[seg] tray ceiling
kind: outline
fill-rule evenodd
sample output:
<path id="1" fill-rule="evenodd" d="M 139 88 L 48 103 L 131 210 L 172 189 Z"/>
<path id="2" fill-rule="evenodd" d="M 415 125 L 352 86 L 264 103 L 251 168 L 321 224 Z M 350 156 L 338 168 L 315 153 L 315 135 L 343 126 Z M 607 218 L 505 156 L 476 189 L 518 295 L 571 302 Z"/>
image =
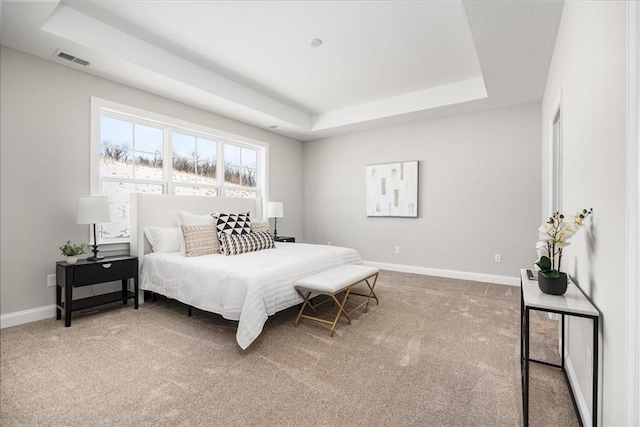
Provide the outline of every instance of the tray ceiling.
<path id="1" fill-rule="evenodd" d="M 536 101 L 542 97 L 562 9 L 562 2 L 519 1 L 515 2 L 456 1 L 312 1 L 213 1 L 98 1 L 2 2 L 1 44 L 79 70 L 94 74 L 301 140 L 305 140 L 403 122 Z M 90 62 L 87 66 L 61 59 L 55 53 L 61 51 Z M 321 39 L 322 45 L 313 47 L 312 39 Z"/>

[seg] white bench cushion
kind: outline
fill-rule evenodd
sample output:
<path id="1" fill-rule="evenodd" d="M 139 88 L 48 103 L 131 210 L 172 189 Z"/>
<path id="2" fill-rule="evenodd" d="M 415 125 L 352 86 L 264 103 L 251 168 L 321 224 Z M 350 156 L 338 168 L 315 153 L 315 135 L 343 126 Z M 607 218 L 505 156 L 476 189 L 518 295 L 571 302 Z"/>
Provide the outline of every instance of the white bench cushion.
<path id="1" fill-rule="evenodd" d="M 295 287 L 299 289 L 303 289 L 311 291 L 316 291 L 325 294 L 334 294 L 339 292 L 350 286 L 374 275 L 379 272 L 378 268 L 361 265 L 348 264 L 340 266 L 331 269 L 299 280 L 295 282 Z"/>

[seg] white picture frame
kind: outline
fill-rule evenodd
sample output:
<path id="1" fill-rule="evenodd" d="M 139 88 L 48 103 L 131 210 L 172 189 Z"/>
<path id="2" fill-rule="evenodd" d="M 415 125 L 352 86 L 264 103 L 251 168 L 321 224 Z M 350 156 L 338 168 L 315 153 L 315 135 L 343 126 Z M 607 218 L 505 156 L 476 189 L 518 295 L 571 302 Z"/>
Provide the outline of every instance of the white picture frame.
<path id="1" fill-rule="evenodd" d="M 399 217 L 418 218 L 418 191 L 419 161 L 407 161 L 402 162 L 366 165 L 367 208 L 367 217 Z"/>

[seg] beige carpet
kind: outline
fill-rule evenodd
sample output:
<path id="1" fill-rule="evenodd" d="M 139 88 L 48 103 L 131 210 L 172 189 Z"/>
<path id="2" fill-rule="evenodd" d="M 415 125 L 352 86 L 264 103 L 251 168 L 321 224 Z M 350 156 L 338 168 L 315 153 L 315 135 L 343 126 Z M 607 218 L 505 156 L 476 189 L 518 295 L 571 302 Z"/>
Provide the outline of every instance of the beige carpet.
<path id="1" fill-rule="evenodd" d="M 519 356 L 519 288 L 390 272 L 382 272 L 377 287 L 382 304 L 355 316 L 352 326 L 342 321 L 331 339 L 326 326 L 304 320 L 294 329 L 295 308 L 270 317 L 261 336 L 244 352 L 235 342 L 235 323 L 195 309 L 193 318 L 186 317 L 186 307 L 174 301 L 163 299 L 142 305 L 138 311 L 119 305 L 74 314 L 71 328 L 64 328 L 63 321 L 47 320 L 1 330 L 0 423 L 3 427 L 16 426 L 222 425 L 227 426 L 323 425 L 340 426 L 372 425 L 379 426 L 522 426 Z M 531 386 L 531 426 L 570 426 L 579 425 L 562 375 L 557 369 L 533 364 Z M 532 356 L 558 360 L 555 323 L 536 315 L 532 348 Z"/>

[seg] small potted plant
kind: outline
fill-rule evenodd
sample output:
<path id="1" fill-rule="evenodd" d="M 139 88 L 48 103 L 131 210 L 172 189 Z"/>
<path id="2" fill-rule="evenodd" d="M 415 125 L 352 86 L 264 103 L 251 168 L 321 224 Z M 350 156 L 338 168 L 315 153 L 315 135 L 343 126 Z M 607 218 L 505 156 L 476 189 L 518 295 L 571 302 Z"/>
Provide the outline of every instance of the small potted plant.
<path id="1" fill-rule="evenodd" d="M 83 244 L 76 245 L 70 242 L 72 241 L 67 241 L 64 245 L 59 248 L 61 252 L 66 258 L 66 262 L 69 264 L 74 264 L 78 261 L 78 256 L 85 253 L 85 245 Z"/>
<path id="2" fill-rule="evenodd" d="M 566 292 L 567 286 L 567 274 L 560 271 L 563 249 L 570 244 L 568 241 L 583 225 L 585 219 L 592 213 L 592 209 L 584 210 L 575 214 L 571 222 L 564 221 L 564 215 L 558 212 L 554 213 L 547 222 L 543 223 L 539 229 L 539 238 L 536 246 L 540 259 L 535 263 L 540 269 L 538 276 L 538 283 L 539 287 L 543 293 L 555 295 L 562 295 Z"/>

